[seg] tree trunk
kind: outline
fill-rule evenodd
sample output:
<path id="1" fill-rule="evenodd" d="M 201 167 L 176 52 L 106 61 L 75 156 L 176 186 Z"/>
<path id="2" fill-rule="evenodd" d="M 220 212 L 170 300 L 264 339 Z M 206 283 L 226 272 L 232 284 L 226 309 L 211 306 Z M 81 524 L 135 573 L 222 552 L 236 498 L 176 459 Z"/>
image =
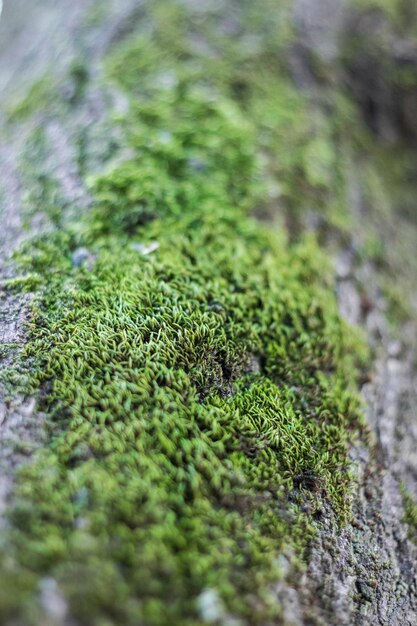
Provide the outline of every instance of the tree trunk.
<path id="1" fill-rule="evenodd" d="M 416 71 L 417 61 L 413 40 L 379 11 L 360 12 L 347 1 L 296 0 L 291 11 L 296 34 L 287 47 L 285 63 L 309 107 L 311 118 L 329 115 L 329 103 L 336 93 L 350 93 L 366 127 L 367 145 L 344 159 L 348 180 L 347 208 L 352 220 L 349 234 L 328 227 L 319 213 L 304 206 L 295 220 L 291 209 L 283 209 L 291 234 L 313 229 L 335 261 L 340 312 L 349 323 L 361 327 L 373 349 L 371 373 L 361 386 L 370 438 L 354 444 L 349 454 L 356 467 L 351 520 L 341 527 L 331 507 L 324 504 L 304 575 L 294 583 L 290 573 L 275 589 L 282 606 L 282 624 L 375 625 L 417 625 L 417 548 L 412 540 L 413 528 L 409 523 L 413 497 L 417 496 L 416 348 L 417 326 L 415 245 L 417 241 L 415 210 L 397 189 L 381 190 L 371 197 L 361 167 L 384 150 L 392 161 L 374 159 L 375 176 L 384 182 L 385 168 L 398 170 L 404 154 L 415 158 L 415 120 L 410 112 L 416 87 L 398 87 L 395 71 L 398 67 Z M 27 339 L 27 323 L 31 315 L 32 294 L 8 288 L 10 281 L 19 278 L 12 254 L 38 233 L 61 228 L 73 216 L 91 206 L 84 175 L 101 171 L 103 154 L 110 153 L 119 133 L 108 116 L 115 97 L 99 78 L 103 58 L 114 43 L 130 35 L 147 13 L 143 4 L 128 0 L 100 4 L 89 1 L 43 0 L 32 4 L 16 0 L 5 4 L 0 24 L 0 72 L 2 139 L 0 146 L 1 279 L 3 286 L 0 304 L 0 363 L 2 374 L 16 362 Z M 44 443 L 44 416 L 36 407 L 35 401 L 20 393 L 18 379 L 0 390 L 0 512 L 5 519 L 12 502 L 16 472 Z M 414 286 L 414 300 L 404 316 L 397 315 L 399 304 L 392 304 L 385 288 L 389 281 L 409 296 Z M 59 607 L 61 597 L 53 593 L 44 606 L 50 624 L 75 624 Z M 59 116 L 36 106 L 36 97 L 41 103 L 58 91 L 60 95 Z M 415 192 L 415 170 L 399 171 L 400 186 Z M 382 259 L 361 253 L 369 240 L 382 247 Z M 58 182 L 50 197 L 42 187 L 46 172 Z M 31 147 L 36 130 L 41 127 L 46 131 L 44 146 Z M 39 212 L 46 202 L 59 210 L 59 218 Z M 379 202 L 390 205 L 380 220 L 374 206 Z M 379 53 L 381 31 L 390 41 Z M 116 108 L 123 111 L 124 99 L 119 94 Z M 22 618 L 9 624 L 26 624 Z M 357 44 L 353 51 L 348 47 L 353 40 Z M 396 322 L 389 320 L 393 308 Z M 224 13 L 231 11 L 224 2 Z M 81 95 L 88 84 L 87 96 Z"/>

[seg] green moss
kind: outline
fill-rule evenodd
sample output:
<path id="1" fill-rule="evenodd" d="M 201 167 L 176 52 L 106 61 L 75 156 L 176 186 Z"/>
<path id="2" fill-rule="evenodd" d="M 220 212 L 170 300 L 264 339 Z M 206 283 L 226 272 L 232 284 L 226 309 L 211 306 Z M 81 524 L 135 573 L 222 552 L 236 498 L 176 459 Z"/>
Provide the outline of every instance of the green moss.
<path id="1" fill-rule="evenodd" d="M 18 344 L 12 343 L 1 343 L 0 346 L 0 360 L 6 359 L 10 353 L 18 347 Z"/>
<path id="2" fill-rule="evenodd" d="M 26 227 L 29 228 L 34 217 L 42 217 L 44 221 L 54 227 L 59 227 L 69 209 L 68 204 L 63 197 L 59 182 L 50 157 L 52 148 L 49 142 L 44 127 L 40 125 L 35 127 L 29 132 L 26 140 L 25 149 L 21 159 L 20 168 L 25 190 L 23 197 L 22 210 Z"/>
<path id="3" fill-rule="evenodd" d="M 49 444 L 21 471 L 10 520 L 9 557 L 1 572 L 8 590 L 18 583 L 16 593 L 0 604 L 2 620 L 23 614 L 28 625 L 42 621 L 35 598 L 44 576 L 55 578 L 78 623 L 90 626 L 145 623 L 151 626 L 204 624 L 200 598 L 210 590 L 218 597 L 219 623 L 235 618 L 242 624 L 262 624 L 281 615 L 274 588 L 281 575 L 278 556 L 296 554 L 293 565 L 300 569 L 323 504 L 332 506 L 341 524 L 348 516 L 353 473 L 348 449 L 363 428 L 356 384 L 366 352 L 359 337 L 339 319 L 331 268 L 313 237 L 302 237 L 290 245 L 284 232 L 258 222 L 251 216 L 271 201 L 270 189 L 280 187 L 286 211 L 301 212 L 308 199 L 318 204 L 331 197 L 341 170 L 332 175 L 337 160 L 329 127 L 320 119 L 316 134 L 308 122 L 305 104 L 281 69 L 267 23 L 253 25 L 265 35 L 263 44 L 248 52 L 218 35 L 207 44 L 226 47 L 227 55 L 216 63 L 192 49 L 174 51 L 173 46 L 191 45 L 186 17 L 178 5 L 155 2 L 151 13 L 157 37 L 150 40 L 147 33 L 123 45 L 108 61 L 109 73 L 129 97 L 129 112 L 119 120 L 130 158 L 111 163 L 101 175 L 89 178 L 92 210 L 72 221 L 56 219 L 60 232 L 39 238 L 20 252 L 19 264 L 40 278 L 23 360 L 30 372 L 29 392 L 43 391 L 38 401 L 47 418 Z M 81 247 L 88 262 L 74 262 Z M 275 24 L 283 18 L 279 10 L 273 13 Z"/>
<path id="4" fill-rule="evenodd" d="M 410 540 L 417 544 L 417 504 L 414 498 L 410 494 L 404 485 L 402 487 L 403 504 L 404 508 L 404 520 L 408 526 Z"/>
<path id="5" fill-rule="evenodd" d="M 37 287 L 39 287 L 41 280 L 36 274 L 30 274 L 23 276 L 18 276 L 11 279 L 7 279 L 0 282 L 0 289 L 7 291 L 13 291 L 20 292 L 25 291 L 29 292 L 36 291 Z"/>
<path id="6" fill-rule="evenodd" d="M 7 113 L 9 121 L 14 122 L 21 122 L 33 116 L 34 114 L 44 110 L 46 106 L 50 104 L 51 98 L 55 97 L 56 86 L 48 74 L 47 74 L 34 83 L 26 95 L 15 103 L 9 106 Z"/>
<path id="7" fill-rule="evenodd" d="M 5 106 L 6 118 L 9 123 L 18 124 L 35 117 L 45 112 L 57 114 L 59 112 L 63 113 L 68 105 L 74 107 L 83 97 L 88 79 L 88 70 L 82 58 L 74 57 L 66 72 L 66 80 L 64 84 L 55 74 L 52 66 L 43 75 L 34 82 L 23 97 L 17 98 Z"/>
<path id="8" fill-rule="evenodd" d="M 350 226 L 347 205 L 347 183 L 344 157 L 339 152 L 337 137 L 337 124 L 342 116 L 349 117 L 352 111 L 338 111 L 343 107 L 347 108 L 346 98 L 325 117 L 318 107 L 312 107 L 307 95 L 296 88 L 288 74 L 284 60 L 285 52 L 291 40 L 286 2 L 269 11 L 262 20 L 256 6 L 252 6 L 254 17 L 247 3 L 239 15 L 237 27 L 243 23 L 251 23 L 250 33 L 243 29 L 234 38 L 222 32 L 216 21 L 221 21 L 219 15 L 213 12 L 212 20 L 192 20 L 181 5 L 170 5 L 171 12 L 163 13 L 154 8 L 155 18 L 151 12 L 142 36 L 129 39 L 107 61 L 108 73 L 129 93 L 140 100 L 132 103 L 132 107 L 154 122 L 165 106 L 171 107 L 171 98 L 198 87 L 207 99 L 217 103 L 220 96 L 235 101 L 240 114 L 256 133 L 256 148 L 260 161 L 256 165 L 263 189 L 262 196 L 252 204 L 258 214 L 273 220 L 285 217 L 298 233 L 306 212 L 318 212 L 332 225 L 346 231 Z M 166 119 L 165 127 L 161 127 L 161 140 L 167 140 L 166 131 L 175 120 Z M 153 3 L 153 7 L 166 7 L 166 3 Z"/>
<path id="9" fill-rule="evenodd" d="M 142 618 L 151 623 L 196 623 L 196 598 L 204 589 L 216 587 L 230 612 L 260 622 L 280 607 L 270 606 L 269 586 L 279 574 L 273 562 L 283 546 L 291 544 L 305 550 L 311 527 L 299 505 L 319 494 L 309 495 L 310 476 L 316 477 L 320 493 L 343 515 L 348 512 L 349 465 L 347 459 L 348 444 L 358 427 L 358 403 L 351 391 L 350 340 L 337 315 L 335 303 L 317 272 L 318 251 L 311 244 L 287 251 L 284 242 L 242 216 L 231 224 L 199 214 L 199 230 L 179 221 L 154 223 L 151 236 L 161 244 L 154 256 L 144 257 L 121 241 L 102 239 L 94 272 L 78 270 L 49 284 L 32 325 L 32 339 L 25 354 L 37 361 L 33 381 L 36 385 L 52 381 L 45 407 L 51 415 L 51 448 L 22 473 L 13 520 L 13 537 L 22 567 L 55 575 L 82 623 L 97 623 L 100 612 L 108 613 L 116 623 L 135 623 Z M 108 573 L 105 582 L 91 575 L 98 563 Z M 108 585 L 120 591 L 107 605 Z M 257 612 L 250 604 L 253 594 L 259 599 Z"/>
<path id="10" fill-rule="evenodd" d="M 101 23 L 108 17 L 109 4 L 108 0 L 95 0 L 87 9 L 84 16 L 83 23 L 85 27 L 90 29 L 101 25 Z"/>

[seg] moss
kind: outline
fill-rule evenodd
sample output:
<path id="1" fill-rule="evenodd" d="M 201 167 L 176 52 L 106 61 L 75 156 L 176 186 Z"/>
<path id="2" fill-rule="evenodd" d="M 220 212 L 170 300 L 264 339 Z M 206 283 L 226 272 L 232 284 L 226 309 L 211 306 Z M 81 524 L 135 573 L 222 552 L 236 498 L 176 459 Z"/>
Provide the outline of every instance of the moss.
<path id="1" fill-rule="evenodd" d="M 66 214 L 69 210 L 68 203 L 64 198 L 53 162 L 50 157 L 52 148 L 44 127 L 40 125 L 35 127 L 28 134 L 25 145 L 25 150 L 21 159 L 20 168 L 25 190 L 22 205 L 22 212 L 25 222 L 25 227 L 29 228 L 33 219 L 41 217 L 43 221 L 55 227 L 59 227 Z"/>
<path id="2" fill-rule="evenodd" d="M 12 122 L 22 122 L 37 113 L 44 110 L 46 106 L 54 96 L 55 98 L 56 86 L 50 76 L 47 74 L 35 82 L 24 97 L 8 107 L 7 114 L 8 120 Z"/>
<path id="3" fill-rule="evenodd" d="M 280 575 L 274 564 L 281 548 L 292 543 L 302 555 L 312 530 L 300 506 L 319 495 L 301 477 L 318 476 L 320 495 L 331 501 L 342 517 L 348 513 L 349 467 L 346 450 L 359 425 L 358 400 L 351 390 L 354 378 L 350 357 L 356 353 L 345 328 L 338 318 L 335 301 L 327 285 L 318 248 L 310 241 L 288 249 L 281 235 L 273 235 L 229 204 L 226 191 L 223 197 L 200 198 L 197 211 L 156 219 L 131 236 L 102 235 L 94 241 L 97 260 L 93 270 L 64 270 L 51 262 L 56 256 L 51 246 L 45 293 L 40 295 L 25 356 L 36 361 L 32 381 L 35 386 L 51 383 L 44 407 L 51 415 L 51 449 L 22 473 L 13 520 L 13 536 L 21 566 L 56 576 L 81 623 L 96 623 L 101 612 L 129 624 L 145 619 L 150 623 L 197 623 L 196 600 L 203 589 L 216 587 L 229 612 L 259 622 L 280 610 L 269 597 L 269 585 Z M 160 243 L 157 251 L 145 257 L 131 245 L 146 239 Z M 118 597 L 107 604 L 107 586 L 118 588 Z M 92 576 L 99 561 L 105 580 Z M 86 234 L 92 246 L 97 221 Z M 252 596 L 257 596 L 258 609 L 252 608 Z"/>
<path id="4" fill-rule="evenodd" d="M 408 533 L 410 540 L 417 544 L 417 504 L 415 500 L 408 491 L 404 484 L 402 486 L 402 492 L 404 511 L 404 520 L 408 527 Z"/>
<path id="5" fill-rule="evenodd" d="M 280 577 L 279 554 L 296 554 L 293 565 L 300 570 L 324 502 L 332 506 L 341 524 L 348 517 L 353 471 L 348 455 L 350 445 L 363 430 L 356 383 L 367 354 L 360 338 L 339 319 L 331 267 L 312 236 L 289 243 L 285 232 L 256 221 L 252 215 L 271 201 L 270 189 L 280 188 L 286 211 L 301 214 L 308 199 L 318 205 L 333 196 L 340 174 L 330 126 L 318 118 L 316 130 L 308 123 L 306 105 L 283 72 L 269 22 L 254 23 L 254 33 L 264 37 L 248 51 L 212 25 L 204 31 L 210 52 L 223 47 L 227 53 L 214 64 L 211 56 L 193 49 L 188 18 L 179 4 L 151 3 L 152 41 L 148 32 L 123 44 L 107 61 L 108 73 L 129 98 L 128 112 L 119 119 L 130 158 L 109 163 L 105 172 L 88 179 L 92 200 L 92 210 L 72 221 L 55 218 L 59 230 L 30 243 L 20 253 L 19 264 L 40 280 L 22 360 L 31 373 L 27 392 L 39 393 L 39 408 L 46 413 L 49 443 L 20 473 L 10 518 L 9 557 L 1 572 L 10 590 L 20 580 L 15 594 L 0 604 L 2 620 L 24 613 L 26 623 L 40 623 L 37 590 L 45 575 L 56 580 L 77 622 L 91 626 L 104 624 L 203 625 L 201 599 L 208 591 L 217 598 L 223 620 L 255 625 L 279 618 L 281 609 L 273 589 Z M 80 246 L 88 251 L 92 263 L 73 263 Z M 273 24 L 284 23 L 281 10 L 273 11 Z"/>
<path id="6" fill-rule="evenodd" d="M 34 82 L 24 95 L 13 100 L 5 106 L 6 119 L 9 124 L 18 124 L 37 117 L 46 112 L 56 115 L 64 112 L 67 106 L 74 107 L 82 100 L 88 80 L 88 69 L 84 61 L 78 57 L 74 57 L 65 72 L 65 82 L 58 78 L 53 67 L 49 68 L 43 75 Z"/>
<path id="7" fill-rule="evenodd" d="M 309 101 L 308 95 L 297 89 L 288 73 L 285 57 L 292 35 L 287 14 L 288 4 L 282 3 L 268 12 L 269 23 L 261 18 L 256 6 L 246 4 L 236 16 L 220 16 L 214 10 L 211 19 L 199 20 L 187 14 L 183 6 L 170 4 L 170 12 L 162 12 L 161 6 L 166 10 L 166 2 L 152 3 L 154 10 L 149 13 L 143 35 L 126 40 L 107 60 L 108 73 L 132 95 L 139 98 L 140 108 L 144 115 L 158 116 L 158 108 L 174 94 L 180 94 L 191 85 L 199 87 L 208 99 L 216 101 L 219 94 L 232 100 L 238 105 L 239 111 L 256 132 L 257 151 L 262 163 L 257 163 L 263 187 L 262 197 L 252 204 L 258 215 L 274 220 L 285 216 L 294 231 L 299 232 L 306 212 L 321 213 L 331 225 L 344 230 L 350 227 L 347 205 L 347 184 L 344 158 L 339 153 L 336 131 L 338 120 L 343 117 L 344 128 L 351 111 L 340 111 L 341 107 L 349 108 L 345 97 L 326 115 Z M 222 32 L 222 18 L 236 21 L 236 34 L 231 37 L 227 30 Z M 251 24 L 250 33 L 243 27 L 247 22 Z M 162 138 L 167 136 L 162 128 Z"/>
<path id="8" fill-rule="evenodd" d="M 14 343 L 1 343 L 0 346 L 0 360 L 6 359 L 10 353 L 18 347 L 18 344 Z"/>
<path id="9" fill-rule="evenodd" d="M 83 26 L 89 29 L 96 27 L 98 27 L 108 18 L 109 4 L 109 0 L 95 0 L 86 10 L 83 20 Z"/>
<path id="10" fill-rule="evenodd" d="M 13 278 L 0 281 L 0 289 L 7 291 L 11 291 L 20 292 L 25 291 L 29 292 L 36 291 L 37 287 L 39 287 L 41 280 L 35 273 L 24 276 L 17 276 Z"/>

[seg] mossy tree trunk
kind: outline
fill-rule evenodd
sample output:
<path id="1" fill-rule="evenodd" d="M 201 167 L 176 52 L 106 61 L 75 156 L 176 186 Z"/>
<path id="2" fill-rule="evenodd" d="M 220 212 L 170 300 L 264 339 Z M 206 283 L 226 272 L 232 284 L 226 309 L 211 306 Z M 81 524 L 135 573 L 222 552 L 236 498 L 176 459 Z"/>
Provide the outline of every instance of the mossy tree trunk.
<path id="1" fill-rule="evenodd" d="M 285 624 L 374 625 L 417 624 L 417 501 L 416 340 L 417 336 L 415 174 L 416 15 L 411 2 L 396 3 L 300 0 L 278 9 L 268 3 L 176 3 L 167 1 L 39 2 L 33 7 L 17 0 L 6 5 L 2 16 L 0 70 L 2 141 L 0 146 L 1 286 L 0 313 L 0 507 L 8 534 L 1 553 L 5 584 L 0 591 L 0 616 L 5 624 L 185 624 Z M 199 555 L 203 544 L 186 516 L 187 532 L 172 539 L 164 522 L 148 521 L 175 506 L 165 493 L 156 493 L 153 512 L 138 521 L 126 504 L 147 508 L 146 487 L 109 476 L 131 461 L 101 466 L 100 429 L 88 434 L 82 423 L 84 389 L 105 430 L 107 411 L 117 413 L 110 393 L 101 399 L 88 381 L 98 378 L 93 356 L 105 354 L 94 344 L 88 361 L 83 351 L 94 331 L 101 341 L 136 342 L 137 326 L 129 335 L 136 309 L 141 311 L 142 352 L 165 333 L 182 347 L 179 352 L 162 342 L 148 357 L 160 366 L 146 400 L 151 418 L 187 410 L 186 449 L 198 469 L 199 431 L 208 447 L 203 452 L 231 492 L 203 475 L 189 482 L 185 501 L 219 533 L 209 546 L 222 543 L 227 527 L 232 538 L 212 559 L 224 589 L 216 589 L 208 562 L 193 570 L 193 551 L 178 565 L 175 557 L 186 535 Z M 166 559 L 166 572 L 143 548 L 144 576 L 135 579 L 130 534 L 143 524 L 166 534 L 157 546 Z M 102 536 L 103 523 L 98 514 L 118 506 L 117 546 Z M 151 476 L 158 464 L 148 450 L 156 434 L 141 423 L 145 440 L 140 471 Z M 158 453 L 169 459 L 178 442 L 156 428 Z M 118 350 L 99 369 L 108 368 L 109 385 L 119 374 L 113 359 L 136 357 Z M 364 398 L 365 427 L 358 416 L 352 381 Z M 266 468 L 263 453 L 274 463 L 267 489 L 257 470 Z M 100 480 L 110 490 L 126 489 L 120 498 L 100 499 Z M 178 577 L 178 582 L 146 586 L 148 576 Z M 85 519 L 90 515 L 97 541 L 86 546 Z M 105 336 L 108 301 L 120 313 Z M 357 328 L 371 348 L 371 364 L 365 365 Z M 281 306 L 285 329 L 275 330 L 275 308 Z M 238 546 L 247 565 L 232 572 Z M 335 264 L 335 278 L 324 268 L 323 251 Z M 124 429 L 111 431 L 114 457 Z M 337 300 L 344 326 L 333 309 L 333 293 Z M 107 597 L 116 580 L 118 600 Z M 192 401 L 186 397 L 187 384 L 196 392 Z M 90 486 L 99 505 L 88 502 Z M 267 440 L 273 429 L 279 444 Z M 267 585 L 267 598 L 255 585 Z M 89 466 L 98 474 L 90 483 Z M 263 550 L 268 565 L 258 563 Z"/>

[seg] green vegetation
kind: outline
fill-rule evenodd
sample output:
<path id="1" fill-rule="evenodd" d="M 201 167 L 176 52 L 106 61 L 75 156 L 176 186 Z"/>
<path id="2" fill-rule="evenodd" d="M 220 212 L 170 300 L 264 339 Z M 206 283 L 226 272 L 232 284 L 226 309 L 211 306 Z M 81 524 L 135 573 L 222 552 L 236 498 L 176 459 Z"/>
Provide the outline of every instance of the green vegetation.
<path id="1" fill-rule="evenodd" d="M 32 120 L 37 117 L 41 118 L 44 113 L 58 115 L 67 106 L 74 107 L 82 99 L 88 80 L 88 71 L 83 61 L 76 57 L 67 69 L 65 81 L 57 77 L 55 68 L 51 67 L 39 78 L 35 81 L 23 96 L 17 96 L 5 108 L 7 124 L 17 124 Z"/>
<path id="2" fill-rule="evenodd" d="M 410 540 L 417 544 L 417 504 L 414 498 L 410 494 L 404 485 L 402 487 L 403 504 L 405 513 L 404 520 L 408 524 L 409 536 Z"/>
<path id="3" fill-rule="evenodd" d="M 134 625 L 197 625 L 209 622 L 203 605 L 208 596 L 217 613 L 212 623 L 263 624 L 281 613 L 273 587 L 282 574 L 278 557 L 284 554 L 299 569 L 323 506 L 332 506 L 341 524 L 348 517 L 352 470 L 348 449 L 363 428 L 356 383 L 367 353 L 360 339 L 338 316 L 331 267 L 313 237 L 299 236 L 295 226 L 290 243 L 283 229 L 256 221 L 254 215 L 267 213 L 271 221 L 285 211 L 297 226 L 307 205 L 320 206 L 329 220 L 343 225 L 343 163 L 334 148 L 332 120 L 308 119 L 306 103 L 287 78 L 275 42 L 278 27 L 284 47 L 291 35 L 280 10 L 272 10 L 262 22 L 245 3 L 244 20 L 254 16 L 251 50 L 219 28 L 217 15 L 205 20 L 198 47 L 182 5 L 151 3 L 145 32 L 124 43 L 107 59 L 107 75 L 127 94 L 129 110 L 115 121 L 124 131 L 121 149 L 100 176 L 89 177 L 92 208 L 72 221 L 62 222 L 55 181 L 47 181 L 45 210 L 59 229 L 31 243 L 20 252 L 19 263 L 29 277 L 22 282 L 37 288 L 23 361 L 28 371 L 27 390 L 39 394 L 39 406 L 46 414 L 49 444 L 21 471 L 15 493 L 0 592 L 0 617 L 5 620 L 19 613 L 26 624 L 39 624 L 43 618 L 35 596 L 46 576 L 56 580 L 77 621 L 87 626 Z M 42 205 L 41 177 L 36 202 Z"/>
<path id="4" fill-rule="evenodd" d="M 9 120 L 13 122 L 20 122 L 26 120 L 26 119 L 44 109 L 50 99 L 56 95 L 56 86 L 50 78 L 48 74 L 46 74 L 34 83 L 26 95 L 8 107 L 7 111 Z"/>

